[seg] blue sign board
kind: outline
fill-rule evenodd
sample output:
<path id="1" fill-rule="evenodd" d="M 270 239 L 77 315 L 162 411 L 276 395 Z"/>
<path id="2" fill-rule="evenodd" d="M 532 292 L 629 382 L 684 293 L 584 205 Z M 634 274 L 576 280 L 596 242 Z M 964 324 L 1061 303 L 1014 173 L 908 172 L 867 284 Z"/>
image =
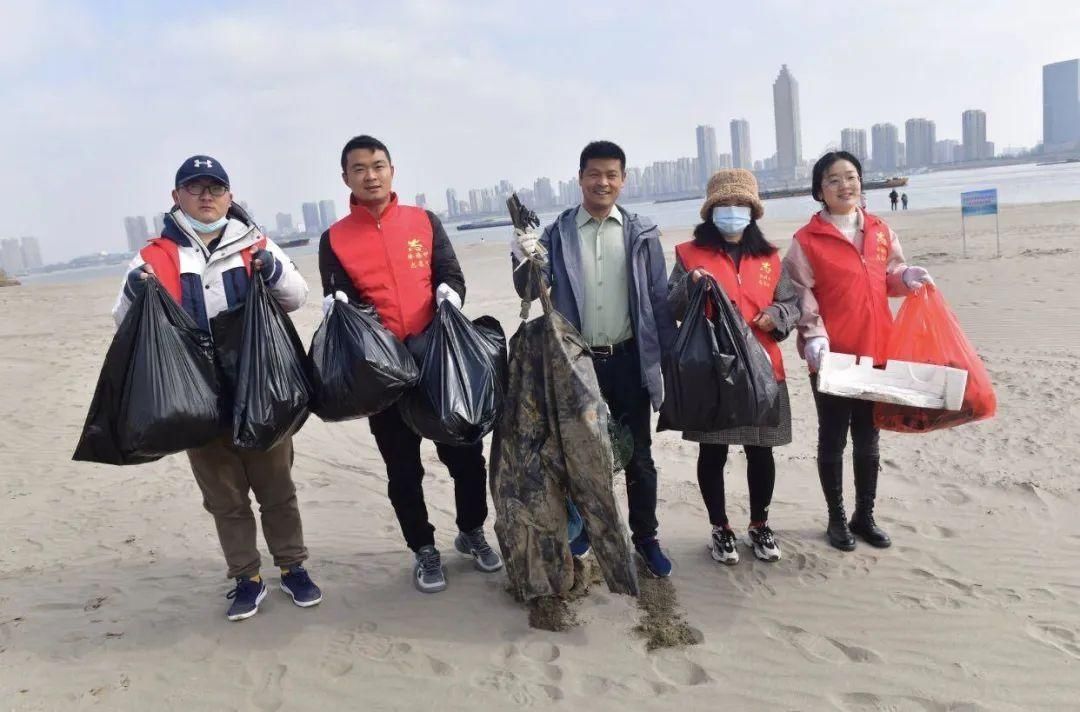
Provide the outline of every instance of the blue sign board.
<path id="1" fill-rule="evenodd" d="M 961 200 L 962 216 L 975 215 L 988 215 L 997 214 L 998 210 L 997 189 L 987 189 L 984 190 L 965 192 L 961 194 Z"/>

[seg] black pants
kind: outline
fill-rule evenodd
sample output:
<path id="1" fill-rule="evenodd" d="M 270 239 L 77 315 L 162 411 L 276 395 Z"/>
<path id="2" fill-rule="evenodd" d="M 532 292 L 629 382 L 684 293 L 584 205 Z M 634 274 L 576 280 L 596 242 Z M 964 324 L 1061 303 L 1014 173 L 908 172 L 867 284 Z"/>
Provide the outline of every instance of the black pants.
<path id="1" fill-rule="evenodd" d="M 609 357 L 595 356 L 593 360 L 601 392 L 610 409 L 612 418 L 630 430 L 633 440 L 633 452 L 625 471 L 629 513 L 629 524 L 634 542 L 656 536 L 658 524 L 656 517 L 657 493 L 657 473 L 651 453 L 651 400 L 647 390 L 643 385 L 637 349 L 633 343 Z"/>
<path id="2" fill-rule="evenodd" d="M 818 392 L 816 374 L 811 374 L 811 381 L 818 417 L 818 462 L 823 465 L 835 465 L 842 462 L 847 442 L 847 434 L 850 429 L 853 446 L 853 458 L 856 470 L 867 468 L 876 471 L 879 463 L 879 430 L 874 426 L 873 417 L 874 403 Z"/>
<path id="3" fill-rule="evenodd" d="M 384 412 L 369 418 L 370 428 L 387 468 L 389 496 L 408 546 L 413 551 L 434 543 L 434 528 L 429 522 L 423 491 L 424 472 L 420 455 L 420 436 L 413 432 L 401 419 L 397 407 L 393 406 Z M 454 482 L 457 526 L 460 531 L 467 532 L 481 526 L 487 518 L 486 465 L 483 454 L 483 443 L 465 446 L 435 445 L 440 462 L 446 465 Z"/>
<path id="4" fill-rule="evenodd" d="M 725 501 L 724 472 L 729 446 L 722 444 L 710 444 L 702 443 L 699 447 L 697 470 L 699 487 L 712 525 L 725 528 L 729 526 Z M 751 524 L 766 523 L 775 483 L 775 465 L 772 447 L 743 446 L 747 461 L 747 479 L 749 491 Z"/>

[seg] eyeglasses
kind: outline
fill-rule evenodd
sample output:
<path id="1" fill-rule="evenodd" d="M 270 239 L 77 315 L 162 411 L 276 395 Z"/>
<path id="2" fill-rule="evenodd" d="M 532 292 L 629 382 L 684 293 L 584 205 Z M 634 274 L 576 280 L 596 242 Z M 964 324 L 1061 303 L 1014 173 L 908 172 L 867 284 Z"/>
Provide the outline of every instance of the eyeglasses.
<path id="1" fill-rule="evenodd" d="M 193 197 L 200 197 L 207 191 L 214 197 L 221 197 L 228 191 L 228 187 L 220 183 L 202 184 L 187 183 L 180 187 L 186 192 Z"/>
<path id="2" fill-rule="evenodd" d="M 855 186 L 859 185 L 860 181 L 859 177 L 857 176 L 839 177 L 834 177 L 829 179 L 824 182 L 824 185 L 829 188 L 835 190 L 847 185 Z"/>

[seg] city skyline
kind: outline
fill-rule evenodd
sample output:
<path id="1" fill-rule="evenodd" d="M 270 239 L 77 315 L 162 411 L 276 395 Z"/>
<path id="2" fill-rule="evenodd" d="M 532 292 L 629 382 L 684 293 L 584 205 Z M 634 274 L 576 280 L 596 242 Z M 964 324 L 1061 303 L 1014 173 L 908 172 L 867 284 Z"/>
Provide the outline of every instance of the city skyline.
<path id="1" fill-rule="evenodd" d="M 584 143 L 606 137 L 626 148 L 632 166 L 697 154 L 692 131 L 696 125 L 724 126 L 734 116 L 748 121 L 755 162 L 764 166 L 776 151 L 771 84 L 785 62 L 797 78 L 804 159 L 838 143 L 840 130 L 921 116 L 934 119 L 942 137 L 960 138 L 960 112 L 976 106 L 988 115 L 990 138 L 1000 146 L 1033 146 L 1042 139 L 1042 66 L 1079 56 L 1080 3 L 1044 1 L 1037 12 L 1019 13 L 1008 5 L 911 1 L 903 7 L 859 6 L 857 32 L 845 34 L 843 42 L 822 46 L 820 39 L 852 24 L 851 8 L 793 4 L 770 0 L 725 8 L 724 21 L 707 33 L 687 32 L 689 5 L 662 8 L 639 2 L 571 4 L 557 11 L 538 4 L 475 3 L 465 12 L 420 0 L 355 8 L 334 2 L 314 13 L 304 6 L 237 0 L 225 9 L 197 0 L 195 6 L 39 2 L 11 4 L 0 27 L 0 98 L 5 106 L 0 189 L 10 196 L 0 233 L 37 236 L 49 261 L 123 246 L 122 217 L 166 210 L 178 162 L 198 152 L 215 156 L 229 170 L 235 194 L 269 217 L 305 196 L 347 198 L 338 163 L 341 147 L 350 136 L 368 132 L 390 145 L 397 171 L 395 186 L 405 197 L 424 192 L 441 211 L 446 188 L 489 185 L 496 178 L 531 186 L 537 176 L 570 177 Z M 621 41 L 637 48 L 613 63 L 609 48 L 565 27 L 619 27 Z M 718 83 L 715 60 L 718 46 L 744 60 Z M 153 62 L 145 62 L 145 37 L 156 37 Z M 566 97 L 605 95 L 600 107 Z M 110 190 L 79 190 L 89 176 Z M 928 17 L 950 33 L 926 32 Z M 334 111 L 312 112 L 333 96 Z M 177 111 L 176 96 L 197 97 Z M 718 153 L 727 151 L 728 138 L 718 135 Z M 999 60 L 1003 41 L 1008 44 L 1008 62 Z M 200 52 L 191 53 L 192 37 L 200 38 Z M 245 111 L 223 112 L 221 106 L 243 106 Z"/>

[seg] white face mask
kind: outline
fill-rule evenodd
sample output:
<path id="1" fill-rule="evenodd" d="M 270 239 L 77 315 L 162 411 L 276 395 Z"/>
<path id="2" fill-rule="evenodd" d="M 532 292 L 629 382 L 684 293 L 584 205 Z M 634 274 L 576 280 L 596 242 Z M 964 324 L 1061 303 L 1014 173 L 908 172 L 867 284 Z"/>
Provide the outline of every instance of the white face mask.
<path id="1" fill-rule="evenodd" d="M 751 209 L 743 206 L 718 206 L 713 208 L 712 215 L 712 221 L 721 233 L 730 236 L 741 234 L 751 222 Z"/>
<path id="2" fill-rule="evenodd" d="M 185 212 L 183 214 L 193 229 L 200 234 L 209 234 L 217 231 L 224 227 L 228 221 L 228 217 L 224 216 L 218 220 L 211 223 L 205 223 L 196 219 Z"/>

